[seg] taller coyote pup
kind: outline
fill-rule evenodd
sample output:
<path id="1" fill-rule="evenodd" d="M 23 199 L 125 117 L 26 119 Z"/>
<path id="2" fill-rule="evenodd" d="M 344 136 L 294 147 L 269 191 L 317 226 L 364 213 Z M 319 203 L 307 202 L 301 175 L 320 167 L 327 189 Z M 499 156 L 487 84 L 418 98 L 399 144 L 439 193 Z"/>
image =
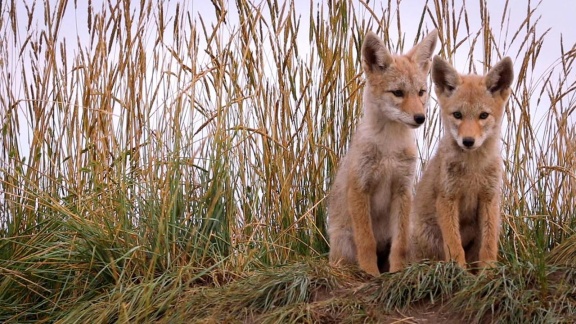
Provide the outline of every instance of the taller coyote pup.
<path id="1" fill-rule="evenodd" d="M 328 231 L 330 242 L 330 260 L 331 264 L 348 263 L 357 263 L 362 270 L 374 276 L 386 271 L 396 272 L 405 266 L 408 249 L 408 226 L 417 151 L 413 130 L 424 123 L 428 98 L 427 79 L 437 38 L 435 29 L 405 55 L 391 55 L 382 41 L 372 32 L 367 33 L 361 50 L 362 64 L 366 80 L 363 99 L 364 114 L 352 139 L 348 153 L 342 160 L 331 190 L 328 205 Z"/>

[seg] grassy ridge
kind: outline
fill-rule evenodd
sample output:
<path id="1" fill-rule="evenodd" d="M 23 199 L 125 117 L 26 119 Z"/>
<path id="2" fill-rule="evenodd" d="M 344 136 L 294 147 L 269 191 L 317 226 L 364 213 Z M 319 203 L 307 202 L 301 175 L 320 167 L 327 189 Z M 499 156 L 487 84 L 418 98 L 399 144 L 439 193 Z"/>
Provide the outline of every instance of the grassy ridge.
<path id="1" fill-rule="evenodd" d="M 225 316 L 257 320 L 328 321 L 345 315 L 352 319 L 375 319 L 363 307 L 386 305 L 383 317 L 416 301 L 444 300 L 460 316 L 481 320 L 493 311 L 482 287 L 507 294 L 513 286 L 528 293 L 527 308 L 511 314 L 517 319 L 538 315 L 541 320 L 574 315 L 574 292 L 562 285 L 571 283 L 570 275 L 555 276 L 556 267 L 575 264 L 576 153 L 574 44 L 549 44 L 538 26 L 539 9 L 526 4 L 527 19 L 514 26 L 508 24 L 509 11 L 492 18 L 486 1 L 480 1 L 482 23 L 476 26 L 469 18 L 478 15 L 448 1 L 431 1 L 407 21 L 400 21 L 405 5 L 385 4 L 385 10 L 358 2 L 339 2 L 321 6 L 313 2 L 304 15 L 289 2 L 213 1 L 210 8 L 214 19 L 199 16 L 187 1 L 135 3 L 109 0 L 102 6 L 94 4 L 80 10 L 67 1 L 25 6 L 3 2 L 0 34 L 7 46 L 0 48 L 0 119 L 0 321 L 167 321 L 186 318 L 223 320 Z M 464 273 L 452 289 L 455 269 L 415 267 L 406 273 L 369 280 L 352 271 L 330 269 L 321 258 L 326 251 L 324 199 L 339 159 L 345 151 L 361 109 L 362 78 L 358 55 L 365 31 L 376 30 L 393 50 L 408 48 L 418 39 L 408 40 L 401 28 L 404 24 L 419 25 L 415 39 L 435 26 L 441 34 L 440 55 L 459 62 L 463 57 L 469 70 L 480 73 L 505 54 L 514 57 L 516 76 L 513 95 L 506 112 L 507 126 L 503 133 L 505 169 L 503 204 L 502 268 L 474 283 Z M 434 99 L 426 123 L 418 136 L 423 165 L 433 152 L 440 126 Z M 79 15 L 85 37 L 71 37 L 63 31 L 73 15 Z M 537 63 L 542 51 L 559 52 L 556 63 L 548 68 Z M 417 283 L 421 297 L 391 302 Z M 505 304 L 493 314 L 503 316 L 515 305 Z M 337 290 L 333 298 L 311 296 Z M 357 288 L 367 293 L 357 302 Z"/>

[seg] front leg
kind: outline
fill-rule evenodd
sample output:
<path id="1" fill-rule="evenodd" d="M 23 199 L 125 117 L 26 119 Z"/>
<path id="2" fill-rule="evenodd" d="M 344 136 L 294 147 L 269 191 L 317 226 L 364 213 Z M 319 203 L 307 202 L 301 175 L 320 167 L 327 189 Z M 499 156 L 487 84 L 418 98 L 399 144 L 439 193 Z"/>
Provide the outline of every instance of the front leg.
<path id="1" fill-rule="evenodd" d="M 393 195 L 391 205 L 390 215 L 393 226 L 393 235 L 389 260 L 390 260 L 390 272 L 396 272 L 401 270 L 405 267 L 406 263 L 408 248 L 408 243 L 409 217 L 412 199 L 412 193 L 408 190 L 401 190 Z"/>
<path id="2" fill-rule="evenodd" d="M 457 197 L 448 197 L 441 195 L 436 202 L 436 207 L 438 218 L 438 222 L 443 237 L 445 260 L 455 260 L 460 266 L 465 267 L 465 253 L 462 245 L 459 222 L 459 209 Z"/>
<path id="3" fill-rule="evenodd" d="M 376 276 L 380 275 L 377 262 L 377 252 L 376 241 L 374 236 L 370 214 L 370 195 L 362 190 L 355 181 L 352 181 L 348 191 L 348 206 L 353 228 L 353 235 L 356 248 L 358 265 L 361 269 L 369 274 Z"/>
<path id="4" fill-rule="evenodd" d="M 500 212 L 500 206 L 499 199 L 495 196 L 490 197 L 480 197 L 479 202 L 479 222 L 481 234 L 481 243 L 479 253 L 479 258 L 480 266 L 490 266 L 497 261 L 498 240 L 499 236 L 501 219 Z"/>

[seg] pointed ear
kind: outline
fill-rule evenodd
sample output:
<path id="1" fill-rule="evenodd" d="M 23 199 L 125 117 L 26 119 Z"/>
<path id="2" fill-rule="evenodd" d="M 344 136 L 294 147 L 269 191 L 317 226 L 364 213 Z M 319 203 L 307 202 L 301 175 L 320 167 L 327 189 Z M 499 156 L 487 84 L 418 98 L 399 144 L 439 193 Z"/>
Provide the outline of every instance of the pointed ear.
<path id="1" fill-rule="evenodd" d="M 512 61 L 510 57 L 506 57 L 503 59 L 489 70 L 485 77 L 486 88 L 493 94 L 498 92 L 502 92 L 507 95 L 507 92 L 503 92 L 510 88 L 514 78 L 513 65 Z"/>
<path id="2" fill-rule="evenodd" d="M 420 66 L 421 70 L 427 73 L 430 68 L 430 63 L 434 50 L 436 46 L 438 37 L 438 33 L 436 29 L 435 29 L 423 38 L 424 39 L 409 51 L 409 52 L 405 55 L 409 57 Z"/>
<path id="3" fill-rule="evenodd" d="M 448 63 L 438 56 L 435 56 L 432 63 L 432 79 L 435 85 L 435 90 L 437 95 L 443 93 L 449 96 L 453 91 L 461 82 L 460 76 L 456 70 Z"/>
<path id="4" fill-rule="evenodd" d="M 362 65 L 366 73 L 385 69 L 392 63 L 393 59 L 390 53 L 386 48 L 383 42 L 377 35 L 370 31 L 366 34 L 362 47 Z"/>

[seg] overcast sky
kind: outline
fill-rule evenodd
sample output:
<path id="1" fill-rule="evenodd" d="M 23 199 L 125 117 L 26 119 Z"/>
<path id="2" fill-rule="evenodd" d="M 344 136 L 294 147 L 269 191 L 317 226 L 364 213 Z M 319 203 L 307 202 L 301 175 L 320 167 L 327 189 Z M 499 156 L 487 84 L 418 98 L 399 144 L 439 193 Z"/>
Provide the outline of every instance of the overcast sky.
<path id="1" fill-rule="evenodd" d="M 506 23 L 513 34 L 527 17 L 527 7 L 528 3 L 539 7 L 532 17 L 533 21 L 538 18 L 538 35 L 549 29 L 542 52 L 538 56 L 538 64 L 534 74 L 538 76 L 551 66 L 558 63 L 560 55 L 559 37 L 563 37 L 564 46 L 567 51 L 576 45 L 576 1 L 543 0 L 542 2 L 523 0 L 508 1 L 507 13 L 510 18 Z M 67 40 L 67 57 L 74 57 L 78 52 L 78 40 L 85 48 L 90 46 L 90 38 L 87 27 L 87 12 L 88 0 L 69 1 L 59 38 Z M 404 0 L 399 2 L 403 33 L 409 43 L 415 38 L 418 20 L 426 0 Z M 167 18 L 176 9 L 176 3 L 180 3 L 180 11 L 190 11 L 192 19 L 197 20 L 201 16 L 209 26 L 214 19 L 214 7 L 210 1 L 173 1 L 166 1 L 164 11 Z M 510 35 L 506 36 L 505 31 L 500 31 L 500 20 L 507 1 L 488 1 L 488 10 L 491 17 L 492 30 L 499 42 L 499 48 Z M 295 7 L 301 18 L 300 25 L 301 42 L 308 42 L 308 23 L 310 12 L 310 0 L 294 0 Z M 27 18 L 26 3 L 30 7 L 33 1 L 29 0 L 15 1 L 18 24 L 17 43 L 22 44 L 26 38 L 25 29 Z M 480 24 L 480 1 L 455 2 L 457 6 L 463 2 L 468 10 L 472 30 L 478 30 Z M 233 1 L 226 1 L 230 15 L 227 19 L 227 29 L 236 30 L 238 21 Z M 43 2 L 36 2 L 35 20 L 31 23 L 43 27 Z M 369 5 L 376 14 L 381 14 L 388 1 L 369 1 Z M 357 10 L 357 14 L 369 17 L 369 12 L 359 1 L 353 0 L 353 5 Z M 456 57 L 455 66 L 458 70 L 465 71 L 467 56 L 460 58 Z M 0 1 L 3 18 L 10 12 L 11 3 L 7 1 Z M 93 9 L 98 12 L 107 1 L 92 0 Z M 426 30 L 434 28 L 431 17 L 426 16 L 424 23 Z M 254 0 L 253 4 L 267 6 L 263 0 Z M 514 57 L 515 51 L 512 47 L 506 54 Z M 389 26 L 392 30 L 391 35 L 397 35 L 395 26 Z M 13 48 L 13 57 L 18 57 L 18 49 Z M 131 7 L 136 8 L 140 2 L 132 2 Z M 14 87 L 19 88 L 18 80 L 14 80 Z M 151 34 L 149 38 L 151 45 L 155 38 Z M 144 32 L 154 33 L 152 28 Z M 304 49 L 309 45 L 305 44 L 299 48 Z M 49 0 L 49 2 L 55 4 L 57 0 Z M 7 44 L 14 44 L 9 40 L 5 40 Z M 429 0 L 429 7 L 434 1 Z M 397 1 L 392 1 L 394 8 Z M 153 6 L 151 10 L 159 10 Z M 9 28 L 6 23 L 3 28 Z M 482 56 L 477 54 L 476 59 Z M 315 3 L 327 3 L 315 1 Z M 533 82 L 539 82 L 537 78 Z"/>
<path id="2" fill-rule="evenodd" d="M 533 7 L 539 6 L 533 18 L 541 17 L 538 25 L 541 32 L 551 29 L 546 38 L 547 45 L 556 50 L 561 34 L 568 49 L 576 43 L 576 1 L 541 0 L 543 1 L 514 0 L 509 2 L 508 7 L 512 32 L 527 16 L 527 4 L 531 2 Z M 77 0 L 68 2 L 68 7 L 63 22 L 64 28 L 61 32 L 61 38 L 65 37 L 70 40 L 87 38 L 87 11 L 88 1 Z M 423 7 L 428 2 L 430 7 L 433 1 L 419 0 L 400 0 L 402 28 L 407 39 L 413 39 L 419 16 Z M 214 16 L 214 6 L 208 1 L 192 0 L 194 1 L 178 1 L 184 4 L 180 7 L 191 11 L 194 18 L 201 16 L 209 22 Z M 495 33 L 499 31 L 500 21 L 498 21 L 502 14 L 506 1 L 488 1 L 488 9 L 492 19 L 492 26 Z M 301 14 L 301 29 L 305 37 L 309 14 L 310 0 L 294 0 L 296 10 Z M 470 14 L 471 25 L 480 25 L 479 1 L 463 1 Z M 16 2 L 18 19 L 23 27 L 26 18 L 25 4 L 32 4 L 33 0 L 21 0 Z M 234 8 L 234 1 L 223 1 L 228 4 L 230 15 L 227 20 L 228 24 L 232 27 L 237 21 Z M 370 7 L 378 14 L 386 7 L 388 1 L 373 1 L 367 1 Z M 368 12 L 359 1 L 353 1 L 359 15 L 369 16 Z M 175 11 L 176 1 L 166 1 L 166 12 Z M 41 1 L 36 6 L 36 18 L 42 18 L 43 10 Z M 92 0 L 93 7 L 97 11 L 105 1 L 99 0 Z M 10 3 L 5 0 L 2 5 L 3 14 L 8 13 Z M 433 27 L 432 20 L 426 16 L 425 24 L 429 30 Z M 254 0 L 253 3 L 257 5 L 261 3 L 265 5 L 263 0 Z M 397 26 L 389 26 L 395 31 Z M 136 2 L 131 5 L 134 7 L 140 2 Z M 56 0 L 48 0 L 52 3 L 56 3 Z M 394 8 L 397 1 L 392 1 Z M 542 53 L 553 55 L 557 53 Z M 76 5 L 78 10 L 73 10 Z M 407 23 L 414 20 L 413 24 Z"/>

